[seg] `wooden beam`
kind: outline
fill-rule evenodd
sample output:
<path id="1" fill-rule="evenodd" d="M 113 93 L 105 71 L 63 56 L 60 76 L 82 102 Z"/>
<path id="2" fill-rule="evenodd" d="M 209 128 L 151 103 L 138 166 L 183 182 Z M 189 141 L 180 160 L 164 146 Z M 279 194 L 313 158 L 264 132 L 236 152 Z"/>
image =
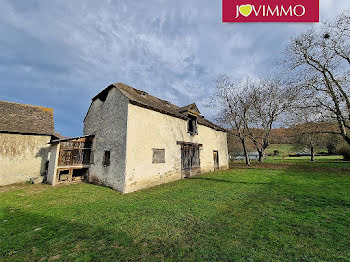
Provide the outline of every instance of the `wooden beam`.
<path id="1" fill-rule="evenodd" d="M 202 147 L 203 145 L 198 143 L 194 143 L 181 141 L 177 141 L 177 144 L 180 145 L 190 145 Z"/>

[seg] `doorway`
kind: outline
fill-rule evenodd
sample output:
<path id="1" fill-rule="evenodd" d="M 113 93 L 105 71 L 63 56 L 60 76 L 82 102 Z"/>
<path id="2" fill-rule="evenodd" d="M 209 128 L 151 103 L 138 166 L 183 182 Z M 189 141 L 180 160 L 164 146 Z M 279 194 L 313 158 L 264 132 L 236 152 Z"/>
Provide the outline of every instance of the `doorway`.
<path id="1" fill-rule="evenodd" d="M 181 147 L 181 165 L 182 173 L 184 177 L 189 177 L 193 175 L 200 174 L 200 146 L 196 144 L 183 144 Z"/>
<path id="2" fill-rule="evenodd" d="M 214 170 L 219 170 L 219 155 L 218 151 L 213 150 L 215 151 L 213 151 L 214 165 Z"/>

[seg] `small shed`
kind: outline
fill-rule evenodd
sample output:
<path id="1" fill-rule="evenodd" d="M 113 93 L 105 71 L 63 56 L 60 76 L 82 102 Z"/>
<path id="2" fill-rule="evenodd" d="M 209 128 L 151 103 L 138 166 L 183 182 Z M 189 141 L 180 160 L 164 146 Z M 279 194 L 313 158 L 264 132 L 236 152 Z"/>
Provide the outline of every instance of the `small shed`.
<path id="1" fill-rule="evenodd" d="M 84 180 L 88 178 L 89 168 L 90 164 L 93 160 L 92 147 L 92 142 L 93 136 L 83 136 L 79 137 L 60 139 L 50 141 L 51 147 L 51 151 L 48 172 L 47 180 L 49 184 L 55 185 L 63 183 L 69 183 Z"/>

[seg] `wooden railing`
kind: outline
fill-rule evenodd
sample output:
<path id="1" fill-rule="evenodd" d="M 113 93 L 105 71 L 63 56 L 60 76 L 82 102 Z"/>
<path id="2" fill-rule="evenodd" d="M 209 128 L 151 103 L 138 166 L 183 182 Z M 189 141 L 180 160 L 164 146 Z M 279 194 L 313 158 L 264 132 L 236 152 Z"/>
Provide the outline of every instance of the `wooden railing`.
<path id="1" fill-rule="evenodd" d="M 59 153 L 58 166 L 67 166 L 86 165 L 90 164 L 91 158 L 91 143 L 89 143 L 85 141 L 64 141 L 66 142 L 61 142 L 60 152 Z"/>

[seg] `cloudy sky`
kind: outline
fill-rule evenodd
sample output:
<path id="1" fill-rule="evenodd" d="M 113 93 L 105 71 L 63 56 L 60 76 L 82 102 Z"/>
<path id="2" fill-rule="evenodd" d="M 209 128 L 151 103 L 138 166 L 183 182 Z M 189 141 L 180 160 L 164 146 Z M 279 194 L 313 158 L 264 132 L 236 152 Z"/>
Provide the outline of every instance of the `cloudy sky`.
<path id="1" fill-rule="evenodd" d="M 261 76 L 271 73 L 287 42 L 292 35 L 305 30 L 313 24 L 222 24 L 221 19 L 221 0 L 98 0 L 65 1 L 67 0 L 0 0 L 0 100 L 45 106 L 54 108 L 56 131 L 66 136 L 77 136 L 82 134 L 82 122 L 93 96 L 111 83 L 122 82 L 174 103 L 181 106 L 196 102 L 203 114 L 211 119 L 214 114 L 204 107 L 209 94 L 213 91 L 215 77 L 222 72 L 234 76 L 245 74 Z M 350 0 L 320 0 L 322 21 L 333 16 L 350 7 Z"/>

